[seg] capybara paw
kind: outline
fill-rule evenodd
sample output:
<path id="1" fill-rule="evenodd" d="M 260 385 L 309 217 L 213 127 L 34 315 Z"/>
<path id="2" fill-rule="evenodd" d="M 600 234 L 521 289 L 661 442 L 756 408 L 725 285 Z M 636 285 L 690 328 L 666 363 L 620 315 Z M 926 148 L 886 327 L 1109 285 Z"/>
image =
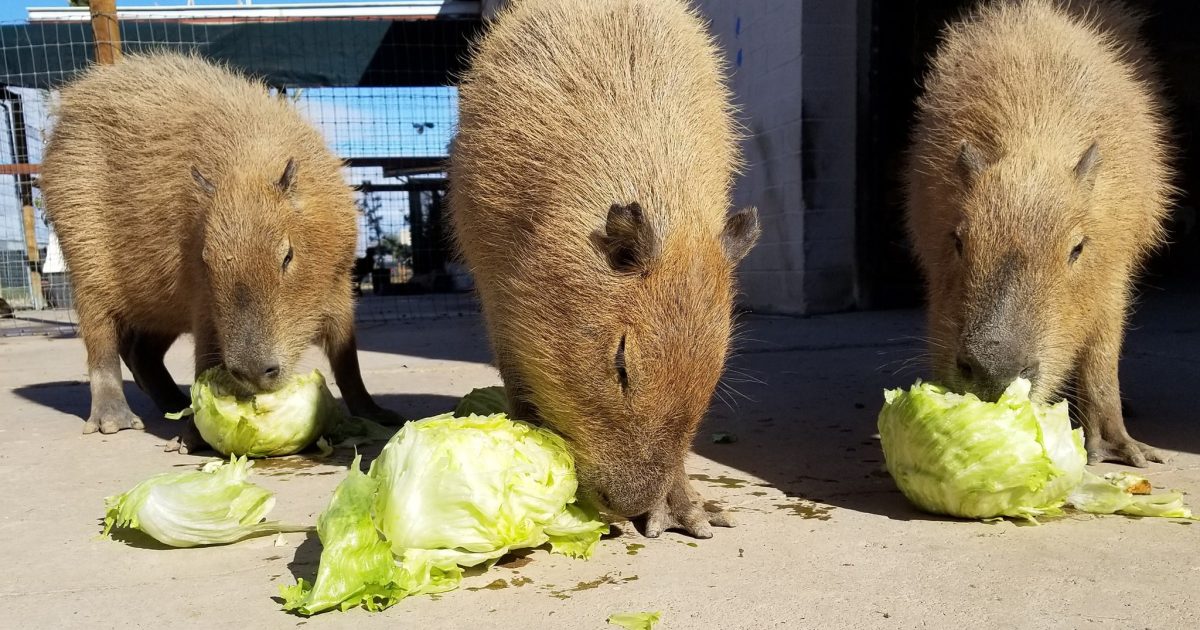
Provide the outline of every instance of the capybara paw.
<path id="1" fill-rule="evenodd" d="M 657 538 L 666 530 L 676 530 L 684 532 L 698 539 L 707 539 L 714 536 L 710 526 L 723 527 L 734 527 L 735 523 L 731 513 L 711 502 L 705 502 L 698 492 L 691 488 L 690 483 L 684 478 L 682 488 L 679 484 L 654 508 L 647 513 L 644 535 L 649 538 Z"/>
<path id="2" fill-rule="evenodd" d="M 112 434 L 124 429 L 132 429 L 141 430 L 145 428 L 141 419 L 128 408 L 118 409 L 99 411 L 92 414 L 85 423 L 83 429 L 83 434 L 90 434 L 98 431 L 104 434 Z"/>
<path id="3" fill-rule="evenodd" d="M 196 453 L 205 449 L 209 446 L 200 435 L 199 431 L 196 428 L 193 421 L 189 418 L 181 434 L 167 443 L 164 448 L 164 452 L 177 452 L 180 454 Z"/>
<path id="4" fill-rule="evenodd" d="M 1087 444 L 1088 464 L 1095 464 L 1106 462 L 1116 462 L 1142 468 L 1148 467 L 1150 462 L 1165 463 L 1168 458 L 1157 450 L 1141 442 L 1126 437 L 1113 440 L 1104 439 L 1088 440 Z"/>

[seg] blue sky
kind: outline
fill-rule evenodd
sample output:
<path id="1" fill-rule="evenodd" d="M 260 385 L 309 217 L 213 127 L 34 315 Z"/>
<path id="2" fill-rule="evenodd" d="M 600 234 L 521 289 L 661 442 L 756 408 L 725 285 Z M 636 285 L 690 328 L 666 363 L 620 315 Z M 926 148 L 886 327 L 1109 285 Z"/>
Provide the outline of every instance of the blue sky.
<path id="1" fill-rule="evenodd" d="M 65 7 L 69 5 L 68 0 L 0 0 L 0 22 L 8 22 L 23 21 L 26 17 L 26 7 Z M 122 7 L 145 6 L 182 6 L 187 4 L 186 0 L 118 0 L 118 5 Z M 266 0 L 258 0 L 257 4 L 288 3 L 304 4 L 316 2 L 328 2 L 331 0 L 277 0 L 273 2 Z M 236 4 L 236 0 L 196 0 L 195 5 L 229 5 Z"/>

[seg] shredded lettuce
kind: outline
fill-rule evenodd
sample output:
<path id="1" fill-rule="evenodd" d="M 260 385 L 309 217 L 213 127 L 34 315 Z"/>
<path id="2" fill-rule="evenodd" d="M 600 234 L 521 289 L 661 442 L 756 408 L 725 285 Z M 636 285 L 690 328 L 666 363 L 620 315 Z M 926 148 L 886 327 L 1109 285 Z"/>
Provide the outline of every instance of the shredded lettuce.
<path id="1" fill-rule="evenodd" d="M 344 609 L 361 604 L 372 610 L 386 608 L 407 595 L 445 591 L 458 587 L 464 567 L 489 566 L 511 550 L 550 544 L 552 551 L 586 559 L 608 528 L 593 507 L 576 501 L 576 481 L 573 461 L 562 439 L 548 430 L 508 419 L 505 415 L 456 417 L 446 414 L 407 424 L 389 441 L 366 475 L 359 472 L 357 459 L 320 521 L 319 533 L 325 549 L 314 585 L 304 582 L 282 589 L 286 609 L 308 615 L 336 607 Z M 381 545 L 389 547 L 395 568 L 383 567 Z"/>
<path id="2" fill-rule="evenodd" d="M 658 623 L 661 617 L 661 613 L 657 612 L 627 612 L 625 613 L 617 613 L 610 615 L 607 621 L 611 625 L 619 626 L 628 630 L 652 630 L 654 625 Z"/>
<path id="3" fill-rule="evenodd" d="M 1067 500 L 1075 508 L 1085 512 L 1100 514 L 1122 514 L 1132 516 L 1167 517 L 1189 519 L 1193 518 L 1191 510 L 1184 505 L 1182 494 L 1175 492 L 1145 496 L 1134 494 L 1133 490 L 1142 485 L 1149 486 L 1148 481 L 1138 476 L 1126 473 L 1110 474 L 1100 477 L 1086 472 L 1083 481 L 1078 487 L 1072 490 Z"/>
<path id="4" fill-rule="evenodd" d="M 252 462 L 243 457 L 233 458 L 227 463 L 217 461 L 209 462 L 199 471 L 161 473 L 143 481 L 127 492 L 106 498 L 105 526 L 102 535 L 108 536 L 114 528 L 126 527 L 141 530 L 163 544 L 175 547 L 188 547 L 229 543 L 267 533 L 293 531 L 307 531 L 312 528 L 262 521 L 274 506 L 275 499 L 271 492 L 247 481 Z"/>
<path id="5" fill-rule="evenodd" d="M 984 402 L 972 394 L 959 395 L 932 384 L 919 382 L 906 390 L 885 390 L 885 404 L 879 416 L 878 426 L 887 469 L 904 495 L 918 508 L 933 513 L 976 519 L 1012 517 L 1035 521 L 1038 516 L 1061 514 L 1065 504 L 1086 512 L 1168 516 L 1184 514 L 1181 497 L 1173 494 L 1142 498 L 1131 493 L 1133 486 L 1124 478 L 1103 479 L 1087 473 L 1082 429 L 1072 429 L 1065 400 L 1053 405 L 1039 405 L 1030 399 L 1030 382 L 1017 378 L 995 403 Z"/>
<path id="6" fill-rule="evenodd" d="M 211 368 L 197 377 L 191 389 L 192 406 L 178 414 L 168 414 L 168 418 L 177 419 L 186 415 L 193 415 L 197 429 L 206 442 L 223 455 L 266 457 L 294 454 L 311 445 L 326 431 L 345 424 L 345 415 L 327 387 L 324 377 L 316 369 L 307 375 L 297 375 L 279 390 L 242 399 L 232 394 L 231 377 L 220 368 Z"/>

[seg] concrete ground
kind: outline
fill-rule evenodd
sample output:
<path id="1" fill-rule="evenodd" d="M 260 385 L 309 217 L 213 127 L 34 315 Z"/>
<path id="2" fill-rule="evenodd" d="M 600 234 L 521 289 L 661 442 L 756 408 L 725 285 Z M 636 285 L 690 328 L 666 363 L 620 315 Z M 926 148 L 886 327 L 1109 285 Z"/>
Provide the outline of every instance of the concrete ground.
<path id="1" fill-rule="evenodd" d="M 689 469 L 707 496 L 734 508 L 741 525 L 702 542 L 672 533 L 656 540 L 641 539 L 628 523 L 588 561 L 573 561 L 538 550 L 466 579 L 462 589 L 437 597 L 413 597 L 382 613 L 332 612 L 306 620 L 283 613 L 276 598 L 277 587 L 314 574 L 320 547 L 315 535 L 289 534 L 283 547 L 267 537 L 215 548 L 173 550 L 99 539 L 103 500 L 160 471 L 193 468 L 207 458 L 163 453 L 160 447 L 175 431 L 167 420 L 148 420 L 146 432 L 80 435 L 88 404 L 83 348 L 79 339 L 32 336 L 0 338 L 0 609 L 4 627 L 140 627 L 269 628 L 285 627 L 604 628 L 609 613 L 662 610 L 661 628 L 1200 628 L 1200 527 L 1178 520 L 1077 516 L 1036 527 L 939 519 L 912 510 L 883 471 L 874 425 L 883 387 L 905 385 L 921 374 L 918 313 L 876 312 L 801 319 L 747 317 L 742 351 L 730 366 L 731 406 L 718 401 L 698 438 Z M 1154 485 L 1191 491 L 1193 508 L 1200 509 L 1200 436 L 1195 395 L 1200 391 L 1200 295 L 1172 292 L 1150 297 L 1133 322 L 1123 372 L 1132 433 L 1147 442 L 1180 451 L 1171 462 L 1148 470 Z M 455 318 L 363 327 L 361 345 L 367 385 L 389 406 L 416 417 L 444 411 L 472 387 L 498 383 L 477 318 Z M 258 482 L 278 493 L 274 519 L 313 523 L 340 479 L 347 453 L 327 462 L 301 457 L 261 462 Z M 180 343 L 168 360 L 181 382 L 189 378 L 189 345 Z M 152 417 L 148 400 L 128 384 L 135 410 Z M 710 436 L 719 430 L 734 433 L 736 444 L 714 444 Z M 325 367 L 314 353 L 310 365 Z"/>

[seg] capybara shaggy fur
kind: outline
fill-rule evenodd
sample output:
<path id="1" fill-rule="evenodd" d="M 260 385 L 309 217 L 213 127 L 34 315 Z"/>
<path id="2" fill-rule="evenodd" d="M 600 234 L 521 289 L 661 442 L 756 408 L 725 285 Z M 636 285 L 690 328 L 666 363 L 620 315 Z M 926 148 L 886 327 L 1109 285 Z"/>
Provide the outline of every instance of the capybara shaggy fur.
<path id="1" fill-rule="evenodd" d="M 1172 197 L 1167 128 L 1141 44 L 1126 39 L 1137 31 L 1138 17 L 1113 4 L 1025 0 L 988 3 L 947 29 L 925 81 L 908 173 L 908 226 L 927 281 L 931 351 L 938 377 L 948 384 L 992 399 L 1019 375 L 1032 380 L 1036 399 L 1052 398 L 1073 389 L 1090 461 L 1114 460 L 1140 466 L 1162 459 L 1154 450 L 1130 438 L 1123 421 L 1117 367 L 1133 283 L 1141 262 L 1163 238 L 1162 224 Z"/>
<path id="2" fill-rule="evenodd" d="M 113 66 L 94 66 L 62 91 L 53 134 L 46 147 L 41 182 L 48 217 L 56 231 L 72 276 L 82 336 L 87 349 L 92 402 L 84 433 L 143 427 L 123 395 L 120 363 L 123 358 L 140 386 L 161 409 L 175 411 L 189 404 L 162 363 L 165 352 L 181 333 L 194 335 L 196 372 L 222 364 L 251 392 L 271 390 L 288 378 L 304 350 L 314 341 L 325 344 L 337 383 L 353 413 L 387 419 L 394 416 L 377 407 L 363 386 L 356 357 L 350 277 L 356 243 L 357 215 L 351 192 L 341 177 L 341 163 L 327 148 L 320 133 L 284 100 L 270 95 L 266 87 L 196 57 L 159 53 L 128 57 Z M 182 449 L 199 447 L 195 431 L 187 431 Z"/>
<path id="3" fill-rule="evenodd" d="M 718 52 L 697 16 L 677 0 L 524 0 L 502 13 L 478 46 L 460 89 L 460 126 L 451 157 L 449 199 L 457 242 L 475 277 L 497 363 L 516 415 L 546 423 L 565 436 L 577 458 L 581 486 L 613 511 L 629 517 L 645 515 L 648 536 L 676 526 L 703 538 L 711 535 L 710 524 L 728 524 L 722 513 L 706 511 L 685 475 L 684 460 L 722 372 L 730 342 L 735 265 L 754 244 L 760 230 L 754 209 L 729 215 L 731 184 L 738 162 L 738 137 Z"/>

